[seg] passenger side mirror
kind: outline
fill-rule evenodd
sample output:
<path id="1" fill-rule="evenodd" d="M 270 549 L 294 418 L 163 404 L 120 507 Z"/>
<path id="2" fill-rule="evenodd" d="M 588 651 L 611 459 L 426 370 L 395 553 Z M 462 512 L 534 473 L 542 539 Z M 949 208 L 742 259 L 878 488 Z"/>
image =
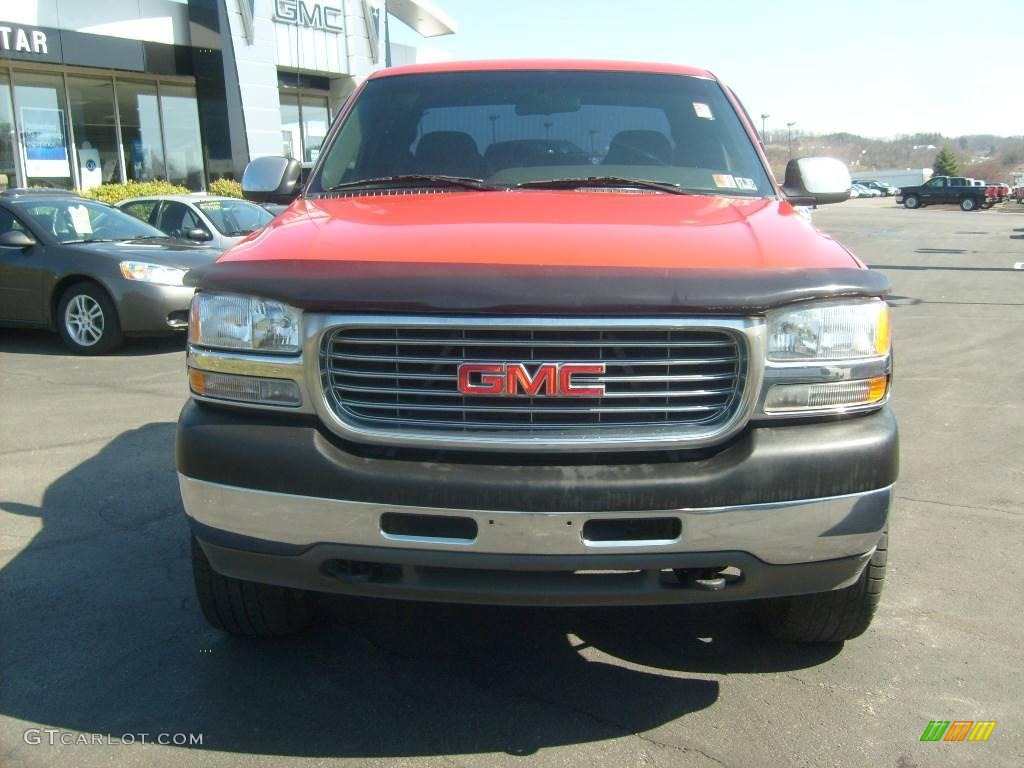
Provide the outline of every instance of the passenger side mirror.
<path id="1" fill-rule="evenodd" d="M 848 169 L 844 163 L 833 158 L 821 157 L 791 159 L 786 168 L 784 184 L 782 190 L 792 205 L 819 205 L 843 202 L 850 198 L 851 178 Z"/>
<path id="2" fill-rule="evenodd" d="M 11 230 L 0 235 L 0 246 L 15 248 L 24 249 L 34 246 L 37 241 L 31 236 L 25 232 L 20 230 Z"/>
<path id="3" fill-rule="evenodd" d="M 276 156 L 259 157 L 250 162 L 245 169 L 241 183 L 243 195 L 246 199 L 259 203 L 267 202 L 289 204 L 301 192 L 301 164 L 295 159 Z"/>
<path id="4" fill-rule="evenodd" d="M 195 228 L 190 230 L 186 233 L 186 237 L 190 240 L 198 242 L 204 242 L 212 240 L 212 234 L 201 228 Z"/>

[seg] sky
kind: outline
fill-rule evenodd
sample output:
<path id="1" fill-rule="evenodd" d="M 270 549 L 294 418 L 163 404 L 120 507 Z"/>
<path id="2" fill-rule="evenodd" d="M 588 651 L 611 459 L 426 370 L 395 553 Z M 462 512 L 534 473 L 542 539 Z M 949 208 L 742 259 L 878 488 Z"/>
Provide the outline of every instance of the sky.
<path id="1" fill-rule="evenodd" d="M 737 93 L 756 122 L 767 112 L 767 131 L 784 130 L 788 121 L 804 132 L 848 132 L 879 138 L 922 132 L 939 132 L 948 136 L 981 133 L 1024 136 L 1024 0 L 762 0 L 432 0 L 458 22 L 458 34 L 424 40 L 396 20 L 390 25 L 392 41 L 444 50 L 456 59 L 527 58 L 592 58 L 641 60 L 691 65 L 711 70 Z"/>

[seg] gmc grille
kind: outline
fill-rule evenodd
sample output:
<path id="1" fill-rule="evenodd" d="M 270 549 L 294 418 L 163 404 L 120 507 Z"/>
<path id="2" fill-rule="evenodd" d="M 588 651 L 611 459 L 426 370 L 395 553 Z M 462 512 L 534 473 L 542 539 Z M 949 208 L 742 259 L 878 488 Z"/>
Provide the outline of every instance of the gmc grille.
<path id="1" fill-rule="evenodd" d="M 354 427 L 362 434 L 431 437 L 467 436 L 509 443 L 554 437 L 576 441 L 674 436 L 683 439 L 697 434 L 704 440 L 734 425 L 746 385 L 748 353 L 745 334 L 735 328 L 706 326 L 620 327 L 594 320 L 594 328 L 543 320 L 478 323 L 433 324 L 425 318 L 420 326 L 412 322 L 395 325 L 337 327 L 326 330 L 320 346 L 320 378 L 327 407 L 343 426 Z M 543 362 L 605 364 L 605 374 L 576 375 L 578 385 L 604 384 L 604 396 L 497 396 L 459 394 L 457 368 L 462 362 L 524 363 L 528 370 Z"/>

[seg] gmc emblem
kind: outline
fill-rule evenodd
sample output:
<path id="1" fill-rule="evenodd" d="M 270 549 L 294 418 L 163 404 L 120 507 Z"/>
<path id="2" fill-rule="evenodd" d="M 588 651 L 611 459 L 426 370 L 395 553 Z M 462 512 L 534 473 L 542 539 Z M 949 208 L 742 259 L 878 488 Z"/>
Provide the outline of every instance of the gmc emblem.
<path id="1" fill-rule="evenodd" d="M 461 363 L 458 368 L 458 389 L 462 395 L 510 397 L 522 396 L 567 397 L 599 397 L 605 395 L 605 386 L 599 383 L 584 385 L 574 383 L 573 377 L 579 374 L 595 375 L 606 373 L 606 366 L 602 363 L 588 364 L 550 363 L 535 364 L 519 363 Z M 532 374 L 528 366 L 535 368 Z"/>

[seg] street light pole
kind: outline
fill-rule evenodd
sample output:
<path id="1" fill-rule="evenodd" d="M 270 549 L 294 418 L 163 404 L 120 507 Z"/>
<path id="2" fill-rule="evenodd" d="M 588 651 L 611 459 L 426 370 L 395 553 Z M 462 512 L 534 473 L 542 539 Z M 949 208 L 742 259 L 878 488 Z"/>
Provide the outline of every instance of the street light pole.
<path id="1" fill-rule="evenodd" d="M 764 144 L 768 143 L 766 132 L 766 119 L 772 115 L 766 113 L 762 113 L 760 116 L 762 120 L 762 132 L 761 137 Z"/>
<path id="2" fill-rule="evenodd" d="M 793 156 L 792 141 L 792 126 L 796 125 L 796 120 L 791 122 L 787 122 L 786 124 L 788 131 L 789 157 L 791 160 Z"/>

